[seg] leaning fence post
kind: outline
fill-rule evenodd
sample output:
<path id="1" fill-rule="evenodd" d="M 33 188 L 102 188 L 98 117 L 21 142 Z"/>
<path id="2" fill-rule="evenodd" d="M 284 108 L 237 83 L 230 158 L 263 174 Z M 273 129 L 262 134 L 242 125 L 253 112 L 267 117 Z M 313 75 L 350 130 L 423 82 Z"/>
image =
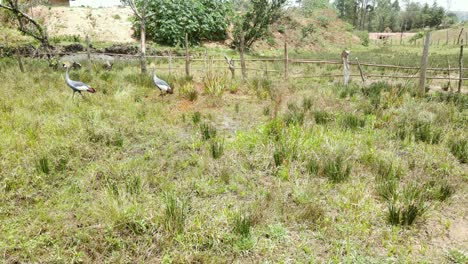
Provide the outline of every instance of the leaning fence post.
<path id="1" fill-rule="evenodd" d="M 447 28 L 446 33 L 446 45 L 450 44 L 449 43 L 449 31 Z"/>
<path id="2" fill-rule="evenodd" d="M 457 43 L 455 44 L 459 45 L 460 43 L 461 36 L 464 30 L 464 29 L 463 27 L 460 31 L 457 41 Z"/>
<path id="3" fill-rule="evenodd" d="M 190 76 L 190 57 L 189 48 L 188 33 L 186 33 L 185 36 L 185 43 L 186 53 L 185 51 L 186 59 L 186 66 L 185 64 L 186 75 L 187 77 Z"/>
<path id="4" fill-rule="evenodd" d="M 457 93 L 461 93 L 461 89 L 463 81 L 463 51 L 464 47 L 462 44 L 460 47 L 459 65 L 459 80 Z"/>
<path id="5" fill-rule="evenodd" d="M 349 82 L 350 76 L 350 69 L 349 64 L 348 57 L 350 53 L 350 51 L 344 50 L 341 55 L 343 61 L 344 71 L 344 85 L 347 86 Z"/>
<path id="6" fill-rule="evenodd" d="M 426 74 L 428 59 L 429 46 L 430 44 L 431 32 L 427 32 L 425 42 L 422 59 L 421 62 L 421 70 L 419 88 L 419 95 L 422 96 L 425 94 L 426 78 Z"/>
<path id="7" fill-rule="evenodd" d="M 227 63 L 230 71 L 231 71 L 232 79 L 236 78 L 235 77 L 235 66 L 234 61 L 233 59 L 229 59 L 226 55 L 225 57 L 226 63 Z"/>
<path id="8" fill-rule="evenodd" d="M 359 61 L 357 57 L 356 58 L 356 59 L 360 73 L 363 84 L 365 84 L 365 78 L 363 70 Z"/>
<path id="9" fill-rule="evenodd" d="M 206 70 L 207 66 L 207 49 L 205 49 L 204 52 L 204 73 L 206 76 L 207 72 L 207 68 Z"/>
<path id="10" fill-rule="evenodd" d="M 288 57 L 288 53 L 287 38 L 284 43 L 284 79 L 287 80 L 288 78 L 288 69 L 289 71 L 288 66 L 289 66 L 288 63 L 289 59 Z"/>
<path id="11" fill-rule="evenodd" d="M 448 56 L 447 56 L 448 72 L 448 81 L 449 79 L 448 87 L 448 91 L 449 89 L 451 93 L 453 89 L 452 90 L 451 79 L 451 64 L 450 64 Z"/>

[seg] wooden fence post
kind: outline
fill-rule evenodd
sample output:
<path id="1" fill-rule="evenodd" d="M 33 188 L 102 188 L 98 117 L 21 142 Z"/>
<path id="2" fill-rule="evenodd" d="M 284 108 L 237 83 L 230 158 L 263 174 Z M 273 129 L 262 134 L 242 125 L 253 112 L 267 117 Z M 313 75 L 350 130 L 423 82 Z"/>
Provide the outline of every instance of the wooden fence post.
<path id="1" fill-rule="evenodd" d="M 341 55 L 343 61 L 344 73 L 344 85 L 347 86 L 349 82 L 350 76 L 350 69 L 349 64 L 348 57 L 350 53 L 350 51 L 344 50 Z"/>
<path id="2" fill-rule="evenodd" d="M 423 54 L 421 62 L 421 70 L 419 88 L 419 94 L 420 96 L 424 96 L 425 92 L 426 80 L 426 74 L 428 59 L 428 55 L 430 42 L 431 36 L 431 32 L 429 32 L 426 34 L 426 38 L 424 47 Z"/>
<path id="3" fill-rule="evenodd" d="M 464 30 L 464 29 L 463 27 L 460 31 L 457 41 L 457 45 L 461 44 L 460 43 L 461 36 Z"/>
<path id="4" fill-rule="evenodd" d="M 452 90 L 451 79 L 451 64 L 450 64 L 448 56 L 447 56 L 448 72 L 448 79 L 449 81 L 447 89 L 451 92 L 452 92 L 453 88 Z"/>
<path id="5" fill-rule="evenodd" d="M 240 37 L 240 58 L 241 62 L 242 78 L 244 82 L 246 81 L 247 77 L 246 70 L 246 66 L 244 57 L 245 41 L 245 33 L 243 32 L 241 32 Z"/>
<path id="6" fill-rule="evenodd" d="M 447 28 L 446 33 L 446 45 L 448 45 L 449 41 L 449 31 Z"/>
<path id="7" fill-rule="evenodd" d="M 186 50 L 185 55 L 186 63 L 185 67 L 186 75 L 188 78 L 190 75 L 190 57 L 189 48 L 188 33 L 186 33 L 185 36 L 185 46 Z"/>
<path id="8" fill-rule="evenodd" d="M 204 72 L 206 76 L 207 73 L 207 49 L 205 49 L 204 52 Z"/>
<path id="9" fill-rule="evenodd" d="M 225 55 L 226 64 L 227 62 L 230 72 L 231 70 L 232 79 L 236 78 L 235 77 L 235 67 L 234 60 L 229 58 L 226 56 Z"/>
<path id="10" fill-rule="evenodd" d="M 356 59 L 360 73 L 363 84 L 365 84 L 365 78 L 363 70 L 359 61 L 357 57 L 356 58 Z"/>
<path id="11" fill-rule="evenodd" d="M 88 67 L 91 71 L 92 67 L 91 61 L 90 46 L 90 39 L 88 35 L 87 34 L 85 39 L 86 43 L 86 48 L 88 64 Z"/>
<path id="12" fill-rule="evenodd" d="M 461 93 L 461 89 L 463 81 L 463 51 L 464 47 L 462 44 L 460 47 L 459 65 L 459 80 L 457 93 Z"/>
<path id="13" fill-rule="evenodd" d="M 288 78 L 288 69 L 289 71 L 288 66 L 289 68 L 288 62 L 289 60 L 288 55 L 288 51 L 287 40 L 286 38 L 284 45 L 284 79 L 287 80 Z"/>

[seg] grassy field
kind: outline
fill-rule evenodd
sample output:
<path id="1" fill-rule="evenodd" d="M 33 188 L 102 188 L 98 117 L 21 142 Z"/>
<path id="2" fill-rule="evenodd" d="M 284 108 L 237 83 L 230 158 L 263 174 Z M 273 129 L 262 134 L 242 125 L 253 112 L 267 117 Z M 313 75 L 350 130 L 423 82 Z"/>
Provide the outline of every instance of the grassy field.
<path id="1" fill-rule="evenodd" d="M 468 193 L 468 98 L 466 94 L 434 93 L 423 98 L 415 98 L 412 84 L 375 82 L 365 87 L 354 84 L 344 87 L 330 80 L 291 79 L 287 82 L 251 73 L 248 82 L 232 81 L 227 73 L 199 76 L 193 80 L 162 74 L 175 88 L 175 94 L 161 98 L 153 86 L 150 76 L 141 76 L 135 63 L 116 63 L 111 73 L 98 68 L 71 71 L 71 79 L 89 82 L 98 93 L 72 97 L 72 92 L 65 84 L 63 70 L 53 71 L 43 62 L 26 60 L 27 74 L 19 74 L 14 59 L 0 59 L 0 257 L 5 263 L 34 262 L 202 263 L 405 263 L 409 262 L 467 263 Z"/>

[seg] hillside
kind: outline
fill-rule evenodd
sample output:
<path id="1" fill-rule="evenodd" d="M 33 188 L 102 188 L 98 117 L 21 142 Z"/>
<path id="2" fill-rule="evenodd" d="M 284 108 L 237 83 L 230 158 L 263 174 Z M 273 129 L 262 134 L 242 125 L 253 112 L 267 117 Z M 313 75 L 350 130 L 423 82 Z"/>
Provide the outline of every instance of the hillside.
<path id="1" fill-rule="evenodd" d="M 82 40 L 88 34 L 94 42 L 119 43 L 136 43 L 137 41 L 132 37 L 133 33 L 131 21 L 132 11 L 128 8 L 106 8 L 92 9 L 88 8 L 50 7 L 38 6 L 33 11 L 33 15 L 41 18 L 51 37 L 62 38 L 69 36 L 79 36 Z M 348 25 L 337 18 L 336 13 L 332 10 L 323 10 L 318 14 L 307 18 L 296 12 L 291 12 L 280 21 L 271 27 L 270 35 L 266 38 L 256 43 L 254 49 L 261 50 L 276 49 L 281 48 L 284 44 L 284 40 L 287 38 L 291 48 L 304 50 L 315 51 L 322 50 L 331 46 L 337 46 L 342 47 L 352 44 L 359 43 L 359 38 L 353 36 L 352 31 Z M 214 45 L 228 48 L 230 44 L 230 39 L 224 42 L 215 44 L 209 43 L 204 43 L 208 46 Z"/>

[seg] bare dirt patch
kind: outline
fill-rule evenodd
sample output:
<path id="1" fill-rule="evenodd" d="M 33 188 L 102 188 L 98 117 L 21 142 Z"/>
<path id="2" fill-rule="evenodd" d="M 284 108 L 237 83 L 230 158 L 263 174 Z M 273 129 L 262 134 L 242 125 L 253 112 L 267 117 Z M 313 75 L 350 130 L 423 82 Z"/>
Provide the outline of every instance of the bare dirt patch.
<path id="1" fill-rule="evenodd" d="M 55 7 L 51 8 L 43 6 L 39 6 L 33 9 L 33 17 L 40 17 L 45 25 L 50 36 L 79 35 L 83 40 L 87 34 L 93 41 L 97 41 L 123 43 L 130 43 L 135 41 L 132 37 L 133 32 L 132 28 L 132 24 L 130 20 L 132 13 L 130 8 L 119 7 L 101 8 L 96 9 L 88 8 Z"/>

